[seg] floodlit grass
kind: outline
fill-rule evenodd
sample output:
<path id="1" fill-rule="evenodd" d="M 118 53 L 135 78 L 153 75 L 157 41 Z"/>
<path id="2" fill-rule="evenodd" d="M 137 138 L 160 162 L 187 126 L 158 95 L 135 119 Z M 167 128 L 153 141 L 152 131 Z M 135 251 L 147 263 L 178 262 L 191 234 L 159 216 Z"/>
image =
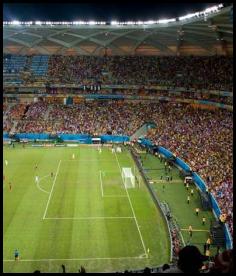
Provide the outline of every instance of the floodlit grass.
<path id="1" fill-rule="evenodd" d="M 203 254 L 203 246 L 209 236 L 210 222 L 215 220 L 213 213 L 210 211 L 203 211 L 201 208 L 201 202 L 199 194 L 197 189 L 194 184 L 190 185 L 189 190 L 185 187 L 182 179 L 180 178 L 178 168 L 173 168 L 170 173 L 173 178 L 172 182 L 160 181 L 161 176 L 165 176 L 164 162 L 160 162 L 159 158 L 149 154 L 142 154 L 143 166 L 148 169 L 153 169 L 151 170 L 147 170 L 146 172 L 149 178 L 153 180 L 158 180 L 158 182 L 154 182 L 153 186 L 159 199 L 168 203 L 172 214 L 176 220 L 181 230 L 181 232 L 185 244 L 192 244 L 197 246 Z M 189 225 L 192 225 L 193 230 L 201 230 L 199 231 L 193 231 L 193 235 L 191 240 L 189 236 L 189 232 L 183 229 L 188 229 Z M 211 255 L 216 254 L 216 248 L 212 246 L 211 249 Z M 197 207 L 201 209 L 198 216 L 196 216 L 195 210 Z M 206 224 L 202 226 L 202 217 L 205 216 L 206 220 Z M 190 189 L 194 189 L 194 194 L 192 197 L 190 194 Z M 187 204 L 187 198 L 188 194 L 190 197 L 190 204 Z M 163 189 L 163 183 L 165 187 Z"/>
<path id="2" fill-rule="evenodd" d="M 14 148 L 4 147 L 4 160 L 8 159 L 8 165 L 4 165 L 4 172 L 5 180 L 3 184 L 4 200 L 3 248 L 4 272 L 32 272 L 37 269 L 43 272 L 61 272 L 60 264 L 65 264 L 67 272 L 77 272 L 82 264 L 88 272 L 97 271 L 122 271 L 126 269 L 135 269 L 156 266 L 169 262 L 170 256 L 170 242 L 165 224 L 160 212 L 156 207 L 144 183 L 133 189 L 125 189 L 121 176 L 121 167 L 134 167 L 134 163 L 128 150 L 113 155 L 110 148 L 104 147 L 101 154 L 95 147 L 81 145 L 77 148 L 34 148 L 29 145 L 25 149 L 18 145 Z M 19 249 L 20 261 L 14 261 L 14 249 Z M 39 176 L 39 184 L 35 182 L 35 175 Z M 149 247 L 150 253 L 148 257 L 144 254 Z M 9 182 L 13 183 L 11 192 L 9 188 Z M 75 160 L 71 159 L 74 152 Z M 37 163 L 38 169 L 34 168 Z"/>

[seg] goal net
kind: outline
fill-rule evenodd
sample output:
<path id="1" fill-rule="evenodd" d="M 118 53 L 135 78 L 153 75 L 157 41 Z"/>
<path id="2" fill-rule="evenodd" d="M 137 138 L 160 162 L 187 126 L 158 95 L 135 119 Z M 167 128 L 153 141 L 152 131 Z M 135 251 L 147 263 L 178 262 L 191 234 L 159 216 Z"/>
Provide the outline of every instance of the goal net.
<path id="1" fill-rule="evenodd" d="M 122 168 L 122 178 L 124 182 L 125 187 L 128 188 L 134 188 L 135 186 L 135 178 L 132 172 L 131 168 Z"/>

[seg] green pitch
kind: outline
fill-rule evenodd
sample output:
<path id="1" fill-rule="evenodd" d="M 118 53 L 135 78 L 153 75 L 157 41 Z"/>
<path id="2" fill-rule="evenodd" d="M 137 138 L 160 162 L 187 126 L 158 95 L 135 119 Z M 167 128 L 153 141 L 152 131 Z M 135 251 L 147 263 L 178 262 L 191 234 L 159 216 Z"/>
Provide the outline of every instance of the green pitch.
<path id="1" fill-rule="evenodd" d="M 113 154 L 110 148 L 104 147 L 101 154 L 95 147 L 81 145 L 76 148 L 34 148 L 30 146 L 23 148 L 18 144 L 15 148 L 4 147 L 4 160 L 8 160 L 7 167 L 4 162 L 4 173 L 5 179 L 3 184 L 4 212 L 4 225 L 3 256 L 4 272 L 32 272 L 36 270 L 43 272 L 61 272 L 61 265 L 65 264 L 67 272 L 77 272 L 81 264 L 89 272 L 122 271 L 126 269 L 139 269 L 161 265 L 170 261 L 170 242 L 167 229 L 161 214 L 157 209 L 145 185 L 142 181 L 133 188 L 126 189 L 121 176 L 121 167 L 130 167 L 134 171 L 134 163 L 129 152 L 125 150 L 120 153 Z M 19 249 L 20 261 L 14 261 L 14 249 Z M 35 181 L 35 176 L 39 176 L 39 182 Z M 11 181 L 12 189 L 8 188 Z M 75 159 L 71 158 L 74 153 Z M 34 169 L 36 163 L 38 168 Z"/>
<path id="2" fill-rule="evenodd" d="M 150 180 L 153 181 L 153 187 L 160 201 L 164 201 L 168 203 L 170 209 L 172 214 L 176 220 L 180 229 L 180 235 L 182 239 L 184 245 L 191 244 L 197 246 L 203 254 L 204 253 L 203 246 L 209 236 L 210 224 L 211 221 L 215 221 L 215 217 L 211 211 L 203 211 L 201 208 L 201 202 L 199 194 L 195 184 L 190 184 L 189 190 L 185 187 L 182 179 L 180 178 L 178 169 L 174 167 L 167 175 L 172 175 L 173 180 L 170 182 L 165 181 L 165 171 L 164 160 L 162 164 L 158 158 L 150 154 L 140 154 L 143 162 L 143 167 L 147 168 L 146 173 Z M 193 229 L 193 234 L 192 238 L 189 237 L 188 226 L 191 225 Z M 216 252 L 216 247 L 211 246 L 210 251 L 212 257 Z M 202 219 L 203 215 L 206 219 L 206 224 L 202 226 Z M 195 211 L 196 207 L 200 209 L 199 215 L 197 217 Z M 191 203 L 187 204 L 187 196 L 190 196 L 190 202 Z M 195 191 L 192 197 L 190 191 L 192 189 Z M 160 180 L 162 175 L 164 180 Z"/>

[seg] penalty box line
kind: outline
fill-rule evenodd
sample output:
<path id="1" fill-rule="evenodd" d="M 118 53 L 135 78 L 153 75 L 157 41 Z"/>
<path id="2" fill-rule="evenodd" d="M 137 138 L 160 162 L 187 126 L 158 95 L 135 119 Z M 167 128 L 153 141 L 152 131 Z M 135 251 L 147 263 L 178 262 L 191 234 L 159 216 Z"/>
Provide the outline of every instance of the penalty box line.
<path id="1" fill-rule="evenodd" d="M 99 260 L 111 260 L 134 259 L 147 259 L 148 257 L 149 256 L 144 256 L 140 255 L 142 256 L 134 256 L 128 257 L 130 256 L 124 257 L 110 257 L 86 258 L 80 258 L 62 259 L 21 259 L 18 261 L 17 262 L 46 262 L 57 261 L 82 261 Z M 15 259 L 6 259 L 2 261 L 5 262 L 15 262 Z"/>
<path id="2" fill-rule="evenodd" d="M 146 246 L 145 245 L 140 229 L 138 224 L 137 219 L 135 215 L 135 214 L 131 200 L 126 186 L 125 185 L 123 178 L 121 176 L 122 180 L 122 181 L 124 185 L 127 195 L 130 205 L 134 218 L 136 224 L 140 237 L 141 241 L 144 251 L 145 255 L 147 256 Z M 121 174 L 122 174 L 122 172 L 120 164 L 118 158 L 116 154 L 116 153 L 115 151 L 115 155 L 118 166 Z"/>
<path id="3" fill-rule="evenodd" d="M 54 186 L 56 182 L 56 180 L 59 170 L 61 162 L 61 159 L 59 162 L 55 176 L 51 190 L 49 195 L 47 203 L 44 214 L 43 219 L 45 219 L 47 211 L 51 197 Z"/>
<path id="4" fill-rule="evenodd" d="M 124 217 L 104 217 L 100 216 L 102 217 L 47 217 L 43 219 L 47 220 L 45 219 L 50 220 L 97 220 L 102 219 L 100 220 L 109 219 L 133 219 L 135 218 L 131 216 L 129 217 L 130 216 Z"/>

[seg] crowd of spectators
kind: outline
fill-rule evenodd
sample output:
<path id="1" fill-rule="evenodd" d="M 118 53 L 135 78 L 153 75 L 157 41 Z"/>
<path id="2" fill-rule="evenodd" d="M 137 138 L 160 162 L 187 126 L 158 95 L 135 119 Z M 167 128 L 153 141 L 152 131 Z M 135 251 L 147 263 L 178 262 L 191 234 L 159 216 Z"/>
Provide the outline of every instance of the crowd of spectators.
<path id="1" fill-rule="evenodd" d="M 40 101 L 41 102 L 32 103 L 34 104 L 29 105 L 29 107 L 25 115 L 25 118 L 28 119 L 33 119 L 33 121 L 36 117 L 38 121 L 38 119 L 43 119 L 45 115 L 46 111 L 47 111 L 49 106 L 45 103 Z"/>
<path id="2" fill-rule="evenodd" d="M 125 135 L 131 135 L 147 121 L 154 121 L 158 127 L 147 134 L 147 138 L 151 139 L 156 144 L 162 146 L 168 149 L 187 163 L 193 170 L 199 174 L 206 183 L 210 191 L 216 198 L 223 213 L 227 214 L 227 220 L 231 233 L 233 232 L 233 182 L 232 178 L 233 172 L 233 156 L 232 152 L 233 134 L 233 123 L 232 112 L 224 110 L 198 110 L 186 105 L 166 103 L 126 103 L 118 101 L 91 101 L 76 105 L 68 106 L 60 104 L 49 104 L 42 102 L 34 103 L 27 107 L 27 111 L 18 122 L 16 128 L 16 132 L 35 132 L 88 134 L 95 135 L 102 134 Z M 8 120 L 4 120 L 4 126 L 5 130 L 9 129 L 9 122 L 13 113 L 16 119 L 25 109 L 21 106 L 14 106 Z"/>
<path id="3" fill-rule="evenodd" d="M 208 111 L 201 111 L 186 107 L 182 107 L 172 108 L 168 105 L 162 105 L 162 112 L 155 113 L 153 117 L 154 121 L 157 122 L 157 129 L 149 133 L 148 136 L 155 144 L 162 146 L 168 149 L 187 163 L 196 172 L 201 176 L 213 194 L 216 198 L 223 213 L 227 214 L 227 220 L 231 233 L 233 232 L 233 182 L 232 178 L 233 174 L 233 156 L 232 152 L 233 146 L 233 118 L 232 113 L 224 110 Z"/>
<path id="4" fill-rule="evenodd" d="M 177 233 L 176 230 L 177 229 L 172 229 L 174 230 L 171 230 L 172 243 L 173 249 L 173 256 L 178 256 L 178 254 L 181 248 L 181 244 Z"/>
<path id="5" fill-rule="evenodd" d="M 177 87 L 191 87 L 200 89 L 203 88 L 209 89 L 232 90 L 232 58 L 213 56 L 215 57 L 153 57 L 136 56 L 130 57 L 123 56 L 105 57 L 88 57 L 52 56 L 49 62 L 49 66 L 48 77 L 60 81 L 84 84 L 90 83 L 98 82 L 104 84 L 121 84 L 142 85 L 146 84 L 157 85 L 165 85 Z"/>
<path id="6" fill-rule="evenodd" d="M 179 87 L 203 89 L 215 89 L 232 91 L 233 83 L 233 59 L 229 57 L 216 56 L 206 57 L 198 57 L 194 56 L 186 57 L 175 57 L 171 56 L 167 57 L 147 56 L 112 56 L 106 57 L 84 56 L 67 56 L 53 55 L 49 57 L 48 66 L 48 70 L 44 80 L 40 80 L 47 84 L 66 84 L 70 83 L 84 85 L 111 84 L 128 85 L 162 85 L 166 86 Z M 28 81 L 32 81 L 29 77 Z"/>

